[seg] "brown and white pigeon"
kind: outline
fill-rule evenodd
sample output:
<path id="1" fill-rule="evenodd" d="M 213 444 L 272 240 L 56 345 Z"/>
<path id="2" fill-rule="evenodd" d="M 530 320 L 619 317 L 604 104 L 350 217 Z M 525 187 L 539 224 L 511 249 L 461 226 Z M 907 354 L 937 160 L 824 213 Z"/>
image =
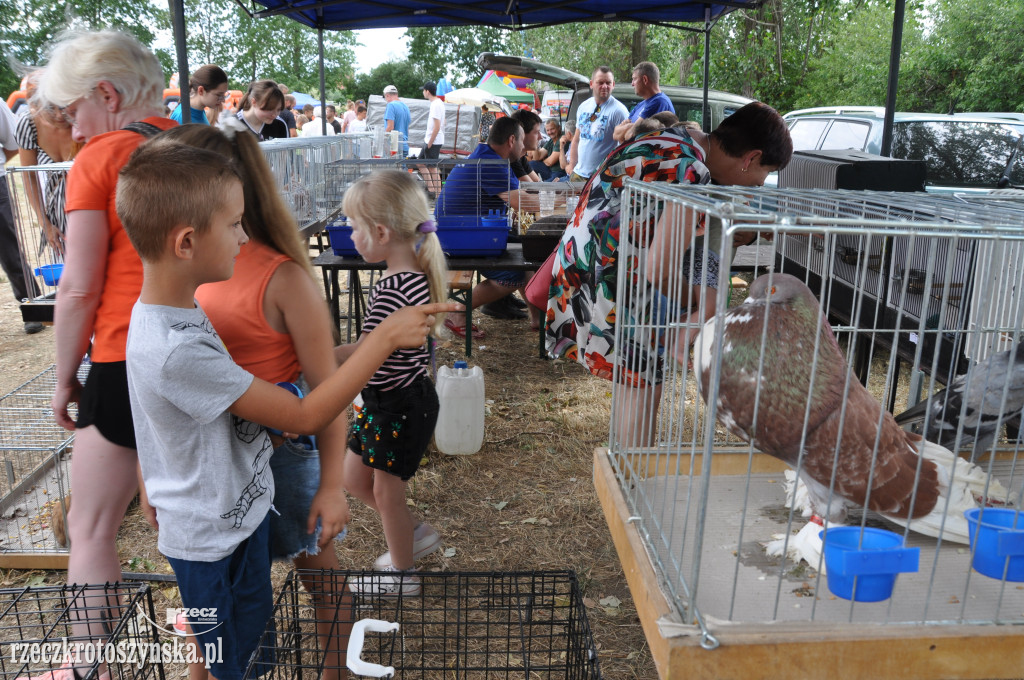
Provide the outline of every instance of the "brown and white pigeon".
<path id="1" fill-rule="evenodd" d="M 714 364 L 715 337 L 722 333 L 720 382 L 717 394 L 717 418 L 733 433 L 796 469 L 808 492 L 813 512 L 831 522 L 843 522 L 848 505 L 865 507 L 921 533 L 967 544 L 968 530 L 962 511 L 977 506 L 976 495 L 1005 503 L 1006 489 L 980 469 L 948 451 L 900 428 L 893 418 L 848 370 L 846 361 L 813 293 L 798 279 L 787 274 L 767 274 L 752 282 L 746 301 L 705 323 L 696 341 L 695 364 L 701 396 L 707 403 Z"/>

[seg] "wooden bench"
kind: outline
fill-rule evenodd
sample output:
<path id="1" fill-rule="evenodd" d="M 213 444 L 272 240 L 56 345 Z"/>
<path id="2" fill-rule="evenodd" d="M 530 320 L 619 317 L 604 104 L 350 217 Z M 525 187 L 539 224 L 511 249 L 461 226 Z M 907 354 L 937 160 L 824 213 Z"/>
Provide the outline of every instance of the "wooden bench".
<path id="1" fill-rule="evenodd" d="M 474 286 L 474 270 L 453 270 L 448 273 L 449 298 L 463 304 L 465 308 L 465 351 L 467 357 L 471 356 L 472 340 L 472 290 Z"/>

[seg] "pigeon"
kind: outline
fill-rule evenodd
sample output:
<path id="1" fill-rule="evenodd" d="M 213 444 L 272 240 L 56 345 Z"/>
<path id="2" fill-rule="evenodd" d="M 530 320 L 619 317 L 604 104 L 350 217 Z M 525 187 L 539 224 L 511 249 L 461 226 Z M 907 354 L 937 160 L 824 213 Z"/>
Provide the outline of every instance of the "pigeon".
<path id="1" fill-rule="evenodd" d="M 970 536 L 962 511 L 978 506 L 978 496 L 1005 504 L 1008 494 L 1001 484 L 978 468 L 916 434 L 905 431 L 852 374 L 833 333 L 812 292 L 797 277 L 772 272 L 753 281 L 745 302 L 705 322 L 696 341 L 695 361 L 698 389 L 705 402 L 714 396 L 717 418 L 727 429 L 760 450 L 796 468 L 814 513 L 832 523 L 843 523 L 849 506 L 861 506 L 922 534 L 967 544 Z M 721 369 L 717 394 L 708 393 L 715 361 L 716 338 L 721 333 Z"/>
<path id="2" fill-rule="evenodd" d="M 947 448 L 974 443 L 971 460 L 992 448 L 1002 423 L 1019 415 L 1024 407 L 1024 341 L 1012 349 L 989 356 L 986 360 L 974 366 L 965 374 L 957 377 L 943 390 L 896 416 L 896 422 L 902 426 L 921 424 L 921 432 L 926 439 Z M 958 432 L 962 438 L 957 442 Z"/>

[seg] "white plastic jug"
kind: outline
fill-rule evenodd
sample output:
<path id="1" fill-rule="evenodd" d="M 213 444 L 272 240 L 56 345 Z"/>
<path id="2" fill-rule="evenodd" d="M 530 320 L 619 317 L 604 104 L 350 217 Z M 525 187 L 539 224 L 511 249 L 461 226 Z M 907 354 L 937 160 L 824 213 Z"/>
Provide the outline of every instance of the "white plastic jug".
<path id="1" fill-rule="evenodd" d="M 485 404 L 483 371 L 478 365 L 470 369 L 465 361 L 456 361 L 453 369 L 443 365 L 438 372 L 436 388 L 440 404 L 438 419 L 434 435 L 435 444 L 442 453 L 453 455 L 463 455 L 476 453 L 482 446 L 484 434 L 484 418 Z"/>

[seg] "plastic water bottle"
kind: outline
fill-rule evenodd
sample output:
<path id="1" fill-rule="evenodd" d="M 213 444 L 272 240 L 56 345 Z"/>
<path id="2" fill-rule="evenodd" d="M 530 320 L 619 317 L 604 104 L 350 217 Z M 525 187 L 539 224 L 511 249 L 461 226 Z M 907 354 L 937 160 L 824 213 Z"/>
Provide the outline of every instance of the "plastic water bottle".
<path id="1" fill-rule="evenodd" d="M 436 387 L 440 404 L 438 419 L 434 435 L 435 444 L 441 452 L 450 455 L 463 455 L 476 453 L 482 446 L 484 434 L 484 379 L 482 370 L 478 365 L 470 369 L 465 361 L 456 361 L 453 369 L 443 365 L 438 372 Z"/>

